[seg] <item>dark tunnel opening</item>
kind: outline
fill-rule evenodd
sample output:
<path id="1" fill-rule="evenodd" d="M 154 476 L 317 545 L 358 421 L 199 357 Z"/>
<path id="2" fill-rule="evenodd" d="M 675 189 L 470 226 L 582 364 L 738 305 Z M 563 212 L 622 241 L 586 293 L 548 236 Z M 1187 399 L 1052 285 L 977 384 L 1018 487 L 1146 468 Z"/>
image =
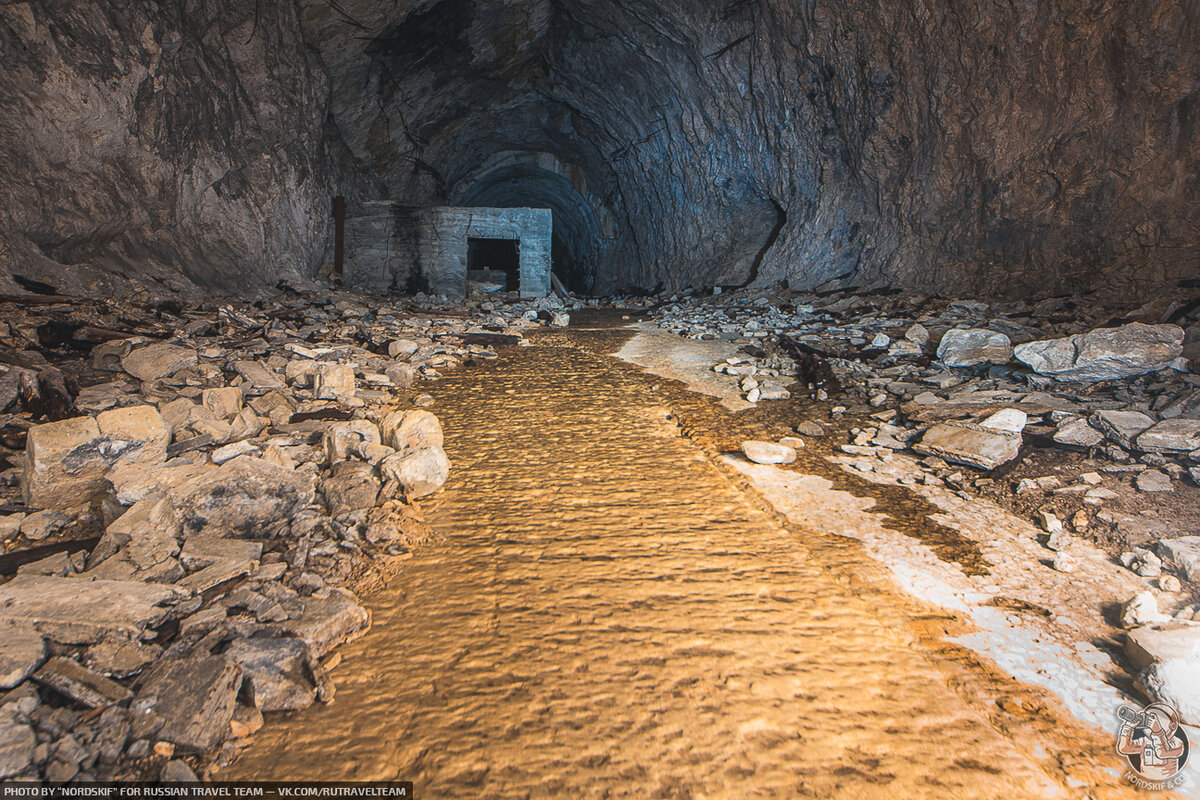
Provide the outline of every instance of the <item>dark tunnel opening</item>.
<path id="1" fill-rule="evenodd" d="M 466 206 L 506 208 L 549 208 L 552 214 L 552 271 L 570 291 L 582 294 L 592 293 L 596 279 L 596 272 L 602 247 L 600 230 L 595 213 L 588 200 L 572 183 L 559 174 L 534 164 L 521 163 L 493 169 L 470 183 L 457 197 L 457 202 Z"/>
<path id="2" fill-rule="evenodd" d="M 519 262 L 519 241 L 507 239 L 477 238 L 472 237 L 468 239 L 467 273 L 469 281 L 489 283 L 498 279 L 495 273 L 500 273 L 504 280 L 504 292 L 518 291 L 520 287 Z"/>

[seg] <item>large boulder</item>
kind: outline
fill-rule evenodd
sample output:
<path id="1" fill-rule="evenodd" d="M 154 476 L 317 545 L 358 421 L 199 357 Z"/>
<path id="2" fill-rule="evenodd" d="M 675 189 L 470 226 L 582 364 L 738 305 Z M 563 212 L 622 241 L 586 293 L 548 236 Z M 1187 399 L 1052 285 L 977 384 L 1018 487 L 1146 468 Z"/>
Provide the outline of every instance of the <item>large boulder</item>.
<path id="1" fill-rule="evenodd" d="M 279 526 L 284 525 L 294 512 L 312 503 L 315 496 L 314 478 L 311 473 L 294 470 L 260 459 L 242 455 L 218 467 L 201 472 L 168 490 L 167 496 L 179 517 L 185 534 L 208 533 L 259 538 L 278 531 Z"/>
<path id="2" fill-rule="evenodd" d="M 104 411 L 94 418 L 80 417 L 35 426 L 29 430 L 26 447 L 26 462 L 23 480 L 26 504 L 35 508 L 52 507 L 66 509 L 86 506 L 98 498 L 106 489 L 105 475 L 116 463 L 155 464 L 164 462 L 171 431 L 155 407 L 147 405 Z"/>
<path id="3" fill-rule="evenodd" d="M 1135 684 L 1155 700 L 1168 703 L 1177 709 L 1184 721 L 1190 724 L 1200 723 L 1200 670 L 1196 669 L 1200 661 L 1200 624 L 1188 621 L 1169 621 L 1137 628 L 1129 632 L 1126 642 L 1126 654 L 1136 675 Z"/>
<path id="4" fill-rule="evenodd" d="M 225 656 L 240 665 L 243 671 L 246 692 L 254 706 L 263 712 L 297 710 L 312 704 L 316 697 L 317 689 L 308 659 L 306 645 L 299 639 L 255 638 L 237 640 L 225 651 Z"/>
<path id="5" fill-rule="evenodd" d="M 1147 325 L 1140 323 L 1131 323 L 1117 328 L 1102 329 L 1058 339 L 1037 341 L 1019 345 L 1014 350 L 1015 357 L 1038 373 L 1063 381 L 1093 382 L 1134 376 L 1168 368 L 1182 351 L 1183 330 L 1177 325 Z"/>
<path id="6" fill-rule="evenodd" d="M 420 410 L 407 411 L 390 413 L 381 420 L 379 428 L 383 443 L 399 452 L 435 447 L 442 447 L 444 443 L 443 429 L 437 417 L 428 411 Z"/>
<path id="7" fill-rule="evenodd" d="M 451 465 L 444 451 L 439 447 L 434 447 L 400 453 L 390 456 L 382 461 L 380 467 L 383 478 L 387 484 L 385 491 L 386 496 L 395 496 L 397 490 L 409 499 L 417 499 L 434 493 L 444 485 L 448 478 Z"/>
<path id="8" fill-rule="evenodd" d="M 949 421 L 929 428 L 920 441 L 912 446 L 915 451 L 922 454 L 937 456 L 951 462 L 958 463 L 986 470 L 990 470 L 1010 461 L 1019 454 L 1023 437 L 1017 433 L 987 428 L 967 422 Z"/>
<path id="9" fill-rule="evenodd" d="M 1005 334 L 984 329 L 951 329 L 945 333 L 938 346 L 937 357 L 948 367 L 971 367 L 986 364 L 1005 364 L 1012 358 L 1013 350 L 1009 337 Z"/>
<path id="10" fill-rule="evenodd" d="M 198 363 L 197 352 L 190 348 L 167 344 L 154 344 L 133 350 L 121 358 L 121 365 L 126 372 L 143 381 L 151 381 L 170 376 L 187 367 L 194 366 Z"/>

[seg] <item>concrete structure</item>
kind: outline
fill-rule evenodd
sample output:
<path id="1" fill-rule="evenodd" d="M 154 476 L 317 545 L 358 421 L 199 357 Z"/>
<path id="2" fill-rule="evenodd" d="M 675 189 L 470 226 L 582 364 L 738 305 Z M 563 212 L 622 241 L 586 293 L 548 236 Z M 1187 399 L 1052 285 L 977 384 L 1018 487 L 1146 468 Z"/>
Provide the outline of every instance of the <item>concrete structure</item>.
<path id="1" fill-rule="evenodd" d="M 346 284 L 381 292 L 443 294 L 453 298 L 467 296 L 467 270 L 496 265 L 467 263 L 471 240 L 506 240 L 516 242 L 519 260 L 516 289 L 522 297 L 541 297 L 550 293 L 552 218 L 550 209 L 525 208 L 418 207 L 375 201 L 346 209 L 345 270 Z"/>

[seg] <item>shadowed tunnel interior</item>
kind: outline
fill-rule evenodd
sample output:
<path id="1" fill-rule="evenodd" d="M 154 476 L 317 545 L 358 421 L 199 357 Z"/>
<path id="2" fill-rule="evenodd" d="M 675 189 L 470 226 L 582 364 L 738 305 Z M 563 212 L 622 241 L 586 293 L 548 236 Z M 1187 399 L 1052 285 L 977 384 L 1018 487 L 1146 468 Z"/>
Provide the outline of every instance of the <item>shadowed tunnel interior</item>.
<path id="1" fill-rule="evenodd" d="M 315 272 L 332 258 L 328 199 L 538 206 L 553 210 L 555 268 L 574 290 L 602 294 L 637 288 L 734 285 L 849 286 L 1020 296 L 1108 286 L 1136 296 L 1197 272 L 1200 223 L 1197 132 L 1199 10 L 1186 0 L 1121 4 L 1091 0 L 926 4 L 804 0 L 340 0 L 261 0 L 253 5 L 214 0 L 186 7 L 43 2 L 0 6 L 4 64 L 0 152 L 11 171 L 0 182 L 0 260 L 64 286 L 137 284 L 161 291 L 244 291 Z"/>

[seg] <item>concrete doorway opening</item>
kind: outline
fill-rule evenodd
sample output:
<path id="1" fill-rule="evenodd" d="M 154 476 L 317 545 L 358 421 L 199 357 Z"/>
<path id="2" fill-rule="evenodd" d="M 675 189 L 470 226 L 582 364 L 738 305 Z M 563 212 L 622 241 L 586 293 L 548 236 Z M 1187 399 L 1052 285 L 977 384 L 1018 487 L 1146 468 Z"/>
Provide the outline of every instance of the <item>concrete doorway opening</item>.
<path id="1" fill-rule="evenodd" d="M 480 288 L 493 287 L 491 291 L 520 291 L 520 257 L 519 240 L 512 239 L 484 238 L 468 237 L 467 262 L 468 282 Z"/>

